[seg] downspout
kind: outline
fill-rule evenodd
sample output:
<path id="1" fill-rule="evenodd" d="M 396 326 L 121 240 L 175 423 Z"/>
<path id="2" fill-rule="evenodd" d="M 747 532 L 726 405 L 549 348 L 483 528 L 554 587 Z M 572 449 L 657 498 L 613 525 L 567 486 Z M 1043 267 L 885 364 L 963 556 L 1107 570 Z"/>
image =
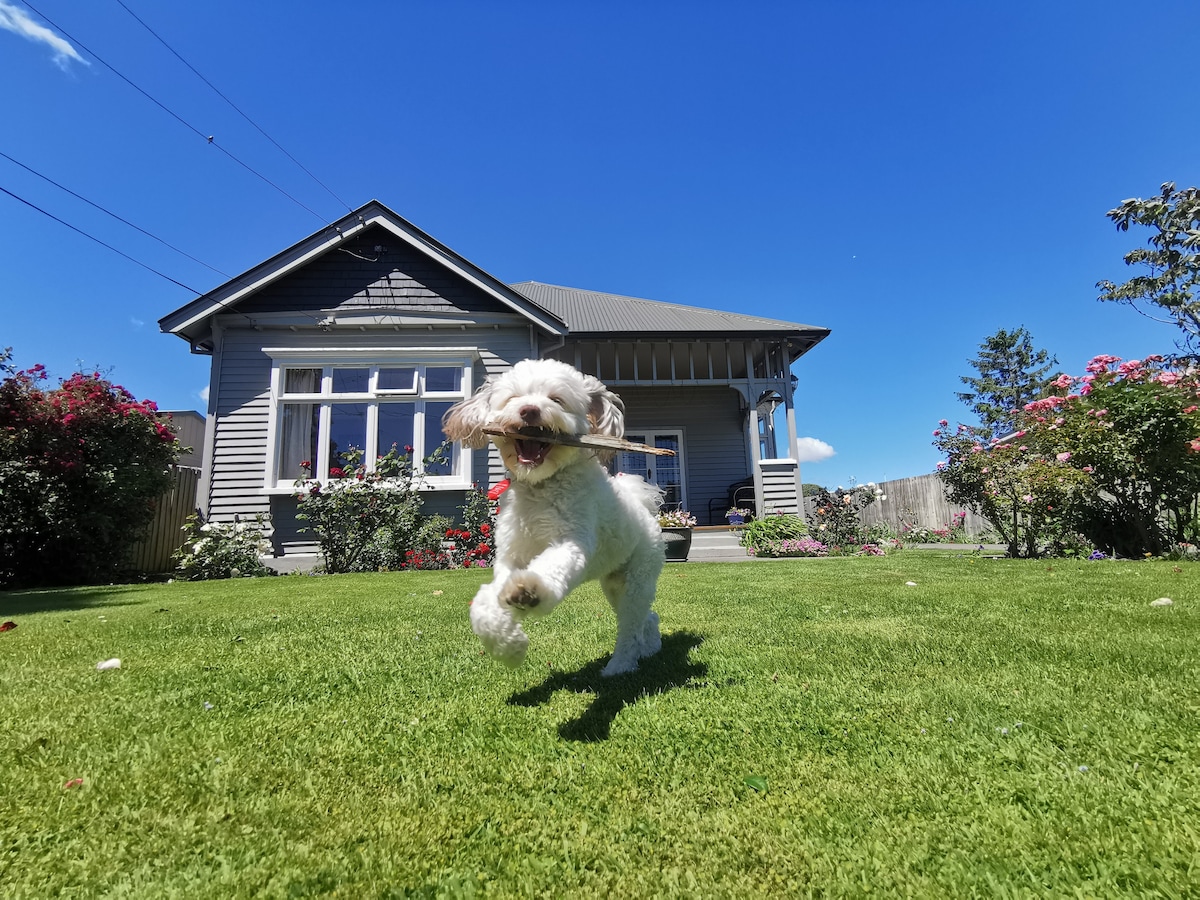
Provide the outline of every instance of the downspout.
<path id="1" fill-rule="evenodd" d="M 537 358 L 546 358 L 547 354 L 555 351 L 565 346 L 566 338 L 566 334 L 560 335 L 555 343 L 544 348 L 542 347 L 541 342 L 537 338 L 534 325 L 530 324 L 530 341 L 531 349 Z"/>

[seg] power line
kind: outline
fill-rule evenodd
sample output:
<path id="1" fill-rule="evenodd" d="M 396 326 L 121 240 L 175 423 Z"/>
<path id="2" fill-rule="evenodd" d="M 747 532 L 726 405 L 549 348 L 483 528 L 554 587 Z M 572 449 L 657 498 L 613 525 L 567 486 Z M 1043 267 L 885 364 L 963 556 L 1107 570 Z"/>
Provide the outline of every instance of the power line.
<path id="1" fill-rule="evenodd" d="M 0 150 L 0 156 L 36 176 L 65 192 L 133 229 L 165 246 L 188 259 L 205 267 L 227 279 L 232 277 L 221 270 L 191 255 L 161 238 L 73 191 Z"/>
<path id="2" fill-rule="evenodd" d="M 233 161 L 320 220 L 324 224 L 328 224 L 326 219 L 259 172 L 217 143 L 212 135 L 206 135 L 139 86 L 98 55 L 43 14 L 27 0 L 24 0 L 26 6 L 87 53 L 93 57 L 118 77 L 206 142 L 215 147 Z"/>
<path id="3" fill-rule="evenodd" d="M 75 232 L 87 238 L 160 277 L 199 296 L 201 292 L 194 289 L 161 272 L 116 248 L 100 239 L 61 219 L 22 197 L 0 186 L 0 191 Z"/>
<path id="4" fill-rule="evenodd" d="M 352 208 L 339 196 L 293 156 L 242 110 L 183 57 L 167 42 L 121 0 L 115 0 L 119 5 L 182 63 L 265 138 L 339 203 L 352 212 Z"/>

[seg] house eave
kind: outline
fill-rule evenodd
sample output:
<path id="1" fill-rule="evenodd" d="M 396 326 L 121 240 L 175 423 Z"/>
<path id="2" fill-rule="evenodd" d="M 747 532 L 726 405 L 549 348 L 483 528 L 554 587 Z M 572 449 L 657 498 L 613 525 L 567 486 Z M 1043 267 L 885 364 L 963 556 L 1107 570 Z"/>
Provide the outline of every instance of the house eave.
<path id="1" fill-rule="evenodd" d="M 831 329 L 814 327 L 793 331 L 726 331 L 716 332 L 692 330 L 688 331 L 658 331 L 614 332 L 608 331 L 572 332 L 566 337 L 569 342 L 593 342 L 597 341 L 622 343 L 657 342 L 704 342 L 715 343 L 738 342 L 754 342 L 787 343 L 790 361 L 794 362 L 831 334 Z"/>

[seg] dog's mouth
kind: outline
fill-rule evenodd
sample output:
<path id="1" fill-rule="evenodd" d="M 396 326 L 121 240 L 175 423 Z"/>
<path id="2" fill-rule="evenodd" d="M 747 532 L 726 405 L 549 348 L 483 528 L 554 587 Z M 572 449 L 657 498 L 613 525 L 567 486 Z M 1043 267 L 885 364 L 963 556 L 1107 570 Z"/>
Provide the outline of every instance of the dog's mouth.
<path id="1" fill-rule="evenodd" d="M 543 463 L 554 445 L 538 438 L 549 436 L 553 433 L 549 429 L 541 428 L 521 428 L 519 437 L 514 438 L 514 445 L 519 462 L 525 465 L 537 467 Z"/>

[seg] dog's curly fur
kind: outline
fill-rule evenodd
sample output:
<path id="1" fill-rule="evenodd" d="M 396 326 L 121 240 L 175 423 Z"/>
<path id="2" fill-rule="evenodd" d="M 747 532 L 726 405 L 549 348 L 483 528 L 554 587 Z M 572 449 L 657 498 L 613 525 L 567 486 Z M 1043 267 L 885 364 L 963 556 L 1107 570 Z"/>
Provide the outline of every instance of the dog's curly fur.
<path id="1" fill-rule="evenodd" d="M 610 676 L 635 670 L 639 659 L 656 653 L 661 647 L 658 615 L 651 610 L 658 578 L 664 564 L 661 532 L 654 515 L 661 503 L 661 491 L 635 475 L 610 476 L 602 464 L 605 455 L 594 450 L 502 436 L 492 436 L 513 482 L 503 497 L 497 525 L 494 581 L 481 587 L 470 608 L 472 628 L 490 653 L 514 668 L 524 660 L 529 640 L 520 622 L 526 617 L 547 615 L 577 584 L 598 579 L 617 619 L 616 649 L 602 674 Z M 560 434 L 624 436 L 624 403 L 597 379 L 554 360 L 523 360 L 504 373 L 490 378 L 473 396 L 449 409 L 442 423 L 447 436 L 471 448 L 482 448 L 489 438 L 482 429 L 543 429 Z"/>

